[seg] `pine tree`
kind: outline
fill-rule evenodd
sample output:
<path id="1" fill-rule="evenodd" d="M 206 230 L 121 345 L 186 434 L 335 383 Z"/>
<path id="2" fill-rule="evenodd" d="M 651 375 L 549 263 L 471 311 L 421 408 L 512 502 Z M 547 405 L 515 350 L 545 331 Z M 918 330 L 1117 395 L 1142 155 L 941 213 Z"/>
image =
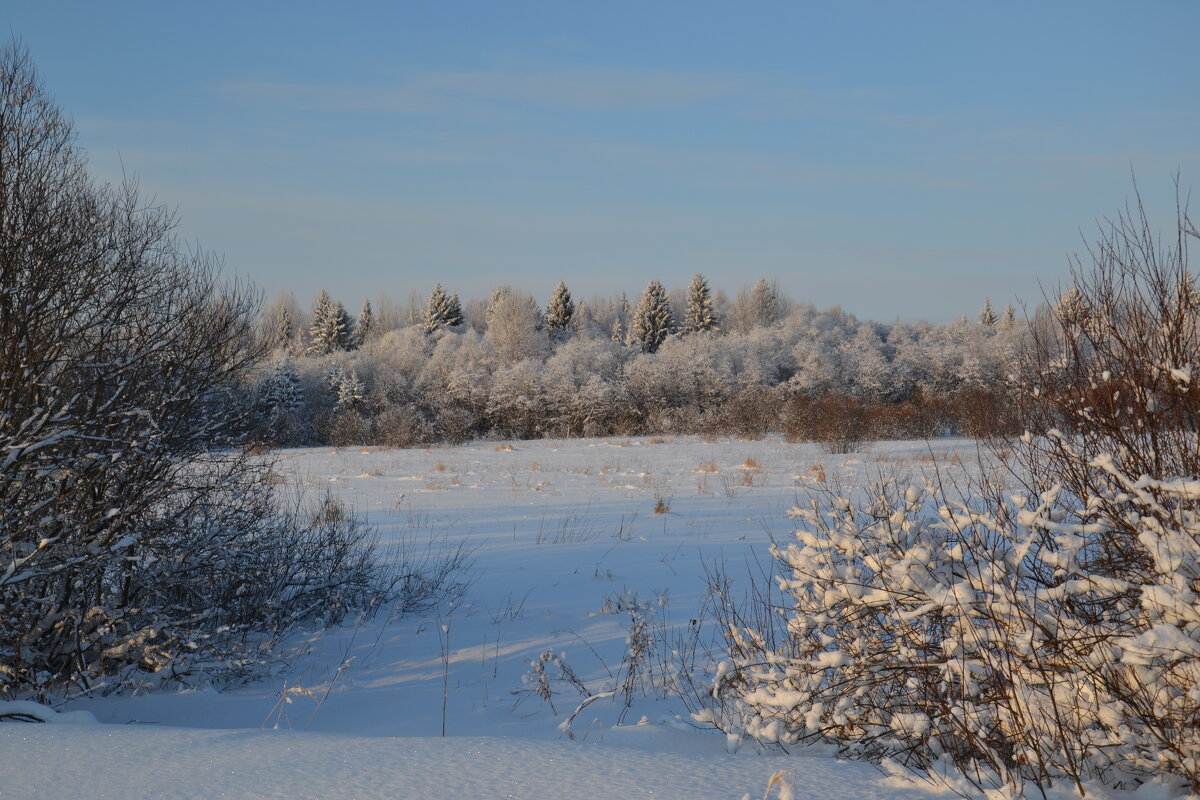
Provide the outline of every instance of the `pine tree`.
<path id="1" fill-rule="evenodd" d="M 375 328 L 375 323 L 373 313 L 370 304 L 368 300 L 364 300 L 358 318 L 357 324 L 355 330 L 356 346 L 361 347 L 373 332 Z"/>
<path id="2" fill-rule="evenodd" d="M 552 333 L 562 333 L 570 328 L 575 312 L 575 305 L 567 288 L 561 280 L 556 287 L 550 298 L 545 316 L 546 326 Z"/>
<path id="3" fill-rule="evenodd" d="M 461 306 L 457 294 L 447 295 L 441 284 L 437 283 L 428 300 L 424 310 L 421 326 L 425 334 L 429 335 L 445 327 L 453 327 L 462 323 L 463 319 Z"/>
<path id="4" fill-rule="evenodd" d="M 342 304 L 331 299 L 326 291 L 322 290 L 319 294 L 313 308 L 313 321 L 310 331 L 310 345 L 307 352 L 316 355 L 323 355 L 340 350 L 347 350 L 352 348 L 354 341 L 353 323 Z"/>
<path id="5" fill-rule="evenodd" d="M 717 330 L 717 320 L 708 283 L 703 274 L 697 273 L 692 280 L 688 288 L 686 312 L 682 333 L 687 334 L 699 332 Z"/>
<path id="6" fill-rule="evenodd" d="M 993 326 L 997 324 L 998 319 L 992 308 L 989 298 L 985 298 L 985 302 L 977 317 L 980 324 L 988 326 Z"/>
<path id="7" fill-rule="evenodd" d="M 1002 323 L 1005 328 L 1010 328 L 1016 321 L 1015 310 L 1011 302 L 1006 307 L 1002 320 Z"/>
<path id="8" fill-rule="evenodd" d="M 654 353 L 674 330 L 674 322 L 665 289 L 659 281 L 652 280 L 643 293 L 633 316 L 630 327 L 631 344 L 638 346 L 644 353 Z"/>

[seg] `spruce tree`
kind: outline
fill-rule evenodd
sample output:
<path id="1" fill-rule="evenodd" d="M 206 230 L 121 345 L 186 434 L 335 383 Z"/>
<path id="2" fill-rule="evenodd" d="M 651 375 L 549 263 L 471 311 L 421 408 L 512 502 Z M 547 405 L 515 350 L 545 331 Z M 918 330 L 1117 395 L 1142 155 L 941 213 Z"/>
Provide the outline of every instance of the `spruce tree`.
<path id="1" fill-rule="evenodd" d="M 437 283 L 428 300 L 424 310 L 421 326 L 425 334 L 429 335 L 445 327 L 453 327 L 462 323 L 463 319 L 461 306 L 457 294 L 448 295 L 441 285 Z"/>
<path id="2" fill-rule="evenodd" d="M 610 340 L 619 344 L 625 344 L 625 332 L 620 318 L 618 317 L 613 324 L 610 333 Z"/>
<path id="3" fill-rule="evenodd" d="M 550 298 L 545 316 L 546 326 L 552 334 L 564 332 L 570 328 L 575 312 L 575 305 L 567 288 L 561 280 L 557 285 Z"/>
<path id="4" fill-rule="evenodd" d="M 985 302 L 977 317 L 980 324 L 988 326 L 993 326 L 997 324 L 998 318 L 994 312 L 989 298 L 985 298 Z"/>
<path id="5" fill-rule="evenodd" d="M 364 300 L 359 314 L 355 332 L 356 346 L 362 346 L 373 332 L 375 328 L 375 323 L 371 307 L 368 300 Z"/>
<path id="6" fill-rule="evenodd" d="M 1011 302 L 1006 307 L 1002 320 L 1004 327 L 1008 328 L 1014 324 L 1016 319 L 1015 310 Z"/>
<path id="7" fill-rule="evenodd" d="M 688 289 L 685 319 L 683 329 L 684 334 L 716 330 L 718 325 L 708 282 L 702 274 L 697 273 L 692 280 Z"/>
<path id="8" fill-rule="evenodd" d="M 339 409 L 344 410 L 357 409 L 365 398 L 365 387 L 354 370 L 349 373 L 343 373 L 336 387 L 337 405 Z"/>
<path id="9" fill-rule="evenodd" d="M 447 311 L 446 322 L 447 327 L 457 327 L 463 323 L 464 318 L 460 300 L 458 294 L 454 293 L 450 297 Z"/>
<path id="10" fill-rule="evenodd" d="M 643 293 L 633 316 L 630 327 L 631 344 L 638 346 L 644 353 L 654 353 L 674 330 L 674 322 L 665 289 L 659 281 L 652 280 Z"/>
<path id="11" fill-rule="evenodd" d="M 310 345 L 307 352 L 316 355 L 324 355 L 340 350 L 351 349 L 353 342 L 353 324 L 341 303 L 332 300 L 326 291 L 322 290 L 319 294 L 313 308 L 313 321 L 310 330 Z"/>
<path id="12" fill-rule="evenodd" d="M 290 350 L 295 336 L 295 327 L 289 310 L 286 306 L 282 306 L 279 310 L 273 334 L 273 347 L 281 349 Z"/>
<path id="13" fill-rule="evenodd" d="M 295 365 L 291 360 L 283 359 L 274 364 L 271 371 L 261 384 L 259 392 L 259 404 L 263 412 L 270 417 L 278 417 L 292 412 L 300 408 L 303 403 L 303 392 Z"/>

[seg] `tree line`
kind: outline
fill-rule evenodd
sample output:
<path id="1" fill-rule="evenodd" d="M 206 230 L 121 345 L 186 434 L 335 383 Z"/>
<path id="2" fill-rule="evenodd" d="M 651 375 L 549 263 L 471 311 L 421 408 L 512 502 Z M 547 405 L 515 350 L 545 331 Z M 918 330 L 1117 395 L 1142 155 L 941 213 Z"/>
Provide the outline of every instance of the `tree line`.
<path id="1" fill-rule="evenodd" d="M 262 316 L 258 334 L 273 355 L 258 377 L 254 393 L 263 441 L 274 446 L 377 444 L 404 446 L 491 436 L 521 438 L 672 433 L 758 435 L 774 431 L 844 449 L 863 437 L 926 437 L 952 433 L 976 435 L 1008 425 L 1004 397 L 1014 354 L 1029 331 L 1010 305 L 998 315 L 987 299 L 975 319 L 962 316 L 948 324 L 862 321 L 837 307 L 821 310 L 785 296 L 776 283 L 761 279 L 731 298 L 697 273 L 685 290 L 670 291 L 653 279 L 633 305 L 624 293 L 577 302 L 560 281 L 543 309 L 531 295 L 502 285 L 484 299 L 464 301 L 438 284 L 423 302 L 411 297 L 406 308 L 389 303 L 380 315 L 365 301 L 356 320 L 323 290 L 307 314 L 284 294 Z"/>

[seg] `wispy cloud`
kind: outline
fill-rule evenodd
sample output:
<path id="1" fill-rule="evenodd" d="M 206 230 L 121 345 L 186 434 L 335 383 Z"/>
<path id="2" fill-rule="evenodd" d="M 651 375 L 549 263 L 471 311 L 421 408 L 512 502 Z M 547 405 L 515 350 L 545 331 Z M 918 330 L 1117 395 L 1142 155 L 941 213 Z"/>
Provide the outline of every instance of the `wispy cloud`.
<path id="1" fill-rule="evenodd" d="M 576 68 L 550 71 L 448 71 L 425 73 L 394 85 L 368 86 L 258 82 L 223 83 L 217 89 L 226 94 L 309 110 L 423 114 L 445 111 L 461 101 L 502 101 L 587 111 L 629 111 L 682 108 L 729 95 L 739 90 L 739 82 L 730 76 L 595 68 L 587 69 Z"/>

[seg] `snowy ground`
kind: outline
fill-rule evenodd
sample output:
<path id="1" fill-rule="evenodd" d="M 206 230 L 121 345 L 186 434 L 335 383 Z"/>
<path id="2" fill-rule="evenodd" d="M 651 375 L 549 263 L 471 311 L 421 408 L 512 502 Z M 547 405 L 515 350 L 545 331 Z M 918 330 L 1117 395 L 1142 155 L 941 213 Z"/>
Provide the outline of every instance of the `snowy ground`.
<path id="1" fill-rule="evenodd" d="M 975 462 L 975 444 L 960 440 L 880 444 L 852 456 L 831 456 L 814 447 L 772 440 L 707 442 L 692 438 L 483 443 L 426 450 L 297 450 L 284 452 L 279 470 L 314 495 L 329 486 L 380 531 L 383 544 L 405 542 L 412 552 L 463 542 L 474 551 L 471 585 L 461 600 L 421 615 L 350 622 L 335 630 L 295 637 L 273 679 L 220 693 L 210 689 L 79 700 L 67 708 L 90 711 L 102 725 L 0 724 L 0 797 L 405 797 L 736 798 L 762 795 L 772 774 L 785 769 L 796 798 L 926 797 L 928 792 L 888 783 L 873 769 L 808 753 L 767 755 L 731 748 L 720 734 L 693 726 L 685 703 L 657 691 L 654 681 L 671 649 L 661 643 L 688 634 L 705 593 L 705 566 L 720 563 L 735 577 L 766 564 L 769 540 L 790 535 L 786 512 L 820 476 L 859 486 L 881 471 L 911 475 Z M 565 734 L 560 726 L 585 696 L 564 680 L 551 679 L 549 703 L 532 692 L 530 661 L 549 651 L 574 671 L 589 694 L 611 690 L 627 671 L 630 605 L 640 608 L 658 642 L 629 709 L 619 697 L 598 699 L 580 712 Z"/>

